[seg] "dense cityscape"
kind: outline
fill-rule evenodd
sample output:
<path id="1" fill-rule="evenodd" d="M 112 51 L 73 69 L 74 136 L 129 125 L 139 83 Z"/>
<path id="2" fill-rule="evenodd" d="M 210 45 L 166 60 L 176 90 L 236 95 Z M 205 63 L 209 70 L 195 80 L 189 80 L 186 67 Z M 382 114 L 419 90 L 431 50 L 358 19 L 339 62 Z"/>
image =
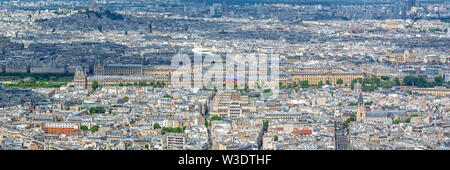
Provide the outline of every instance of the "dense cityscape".
<path id="1" fill-rule="evenodd" d="M 450 1 L 418 0 L 206 0 L 1 0 L 0 8 L 0 150 L 450 150 L 450 31 Z M 265 55 L 277 55 L 264 66 Z M 243 77 L 239 76 L 238 68 L 242 68 Z M 196 66 L 197 55 L 201 64 Z M 239 54 L 230 59 L 229 54 Z M 252 64 L 257 65 L 257 69 L 252 70 Z M 257 53 L 255 58 L 247 57 Z"/>

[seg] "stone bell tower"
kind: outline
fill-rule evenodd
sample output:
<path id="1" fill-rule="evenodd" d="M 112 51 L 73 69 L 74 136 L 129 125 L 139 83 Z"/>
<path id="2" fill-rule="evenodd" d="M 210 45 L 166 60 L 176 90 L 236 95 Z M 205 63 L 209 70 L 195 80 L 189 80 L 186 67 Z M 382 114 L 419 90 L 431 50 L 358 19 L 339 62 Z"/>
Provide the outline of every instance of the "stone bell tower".
<path id="1" fill-rule="evenodd" d="M 87 89 L 87 77 L 86 73 L 83 68 L 79 66 L 78 68 L 77 66 L 74 76 L 74 86 L 76 90 Z"/>
<path id="2" fill-rule="evenodd" d="M 362 93 L 360 93 L 358 100 L 357 110 L 356 117 L 357 122 L 362 122 L 362 120 L 366 118 L 366 108 L 365 104 L 363 100 Z"/>

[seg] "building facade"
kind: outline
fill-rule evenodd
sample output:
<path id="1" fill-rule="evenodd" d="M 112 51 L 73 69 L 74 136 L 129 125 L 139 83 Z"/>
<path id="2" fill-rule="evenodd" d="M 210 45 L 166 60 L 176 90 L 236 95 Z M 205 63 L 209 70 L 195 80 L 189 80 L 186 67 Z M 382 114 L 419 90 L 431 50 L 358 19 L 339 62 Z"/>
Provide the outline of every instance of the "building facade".
<path id="1" fill-rule="evenodd" d="M 42 126 L 42 130 L 47 134 L 57 135 L 64 134 L 70 136 L 79 134 L 79 130 L 80 126 L 78 123 L 46 123 Z"/>
<path id="2" fill-rule="evenodd" d="M 425 94 L 437 96 L 445 96 L 450 95 L 450 89 L 446 89 L 445 87 L 436 87 L 434 88 L 413 88 L 411 91 L 416 94 Z"/>
<path id="3" fill-rule="evenodd" d="M 347 84 L 351 84 L 351 80 L 358 78 L 362 78 L 364 77 L 362 73 L 339 72 L 338 72 L 293 72 L 291 75 L 291 79 L 292 81 L 297 83 L 298 85 L 302 80 L 307 80 L 309 84 L 317 84 L 321 81 L 325 85 L 327 81 L 328 82 L 333 85 L 337 85 L 337 80 L 341 79 L 344 83 L 341 85 Z"/>
<path id="4" fill-rule="evenodd" d="M 395 49 L 397 50 L 388 51 L 387 56 L 388 54 L 388 60 L 395 63 L 405 63 L 418 62 L 419 60 L 417 56 L 417 55 L 414 54 L 412 50 L 408 49 Z"/>
<path id="5" fill-rule="evenodd" d="M 248 114 L 253 114 L 257 113 L 256 108 L 254 101 L 249 98 L 245 95 L 242 95 L 238 92 L 224 92 L 221 94 L 219 94 L 215 96 L 211 105 L 211 113 L 210 111 L 211 116 L 219 116 L 225 118 L 229 118 L 233 119 L 237 118 L 241 118 L 247 115 Z"/>

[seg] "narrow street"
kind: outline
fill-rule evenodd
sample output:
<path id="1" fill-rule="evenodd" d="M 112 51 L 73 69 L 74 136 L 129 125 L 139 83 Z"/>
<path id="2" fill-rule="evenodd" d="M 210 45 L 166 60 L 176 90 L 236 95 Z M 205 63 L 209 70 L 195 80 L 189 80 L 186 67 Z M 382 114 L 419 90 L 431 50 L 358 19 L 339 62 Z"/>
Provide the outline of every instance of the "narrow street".
<path id="1" fill-rule="evenodd" d="M 339 123 L 337 123 L 337 127 L 335 129 L 335 150 L 348 150 L 350 149 L 349 145 L 349 141 L 348 136 L 346 133 L 346 129 L 348 128 Z"/>

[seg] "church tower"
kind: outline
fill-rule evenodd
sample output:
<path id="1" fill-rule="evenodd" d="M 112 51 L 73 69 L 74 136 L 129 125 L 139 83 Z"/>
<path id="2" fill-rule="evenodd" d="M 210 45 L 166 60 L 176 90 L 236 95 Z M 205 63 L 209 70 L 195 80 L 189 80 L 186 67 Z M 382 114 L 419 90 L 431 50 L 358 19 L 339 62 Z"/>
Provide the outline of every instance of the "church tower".
<path id="1" fill-rule="evenodd" d="M 101 63 L 101 61 L 97 59 L 96 63 L 94 67 L 94 75 L 104 75 L 104 67 Z"/>
<path id="2" fill-rule="evenodd" d="M 83 68 L 79 66 L 78 68 L 77 66 L 74 76 L 74 86 L 76 90 L 83 89 L 87 89 L 87 77 L 86 73 Z"/>
<path id="3" fill-rule="evenodd" d="M 362 93 L 360 93 L 358 101 L 357 109 L 356 118 L 357 122 L 362 122 L 362 120 L 366 118 L 366 107 L 363 100 Z"/>

